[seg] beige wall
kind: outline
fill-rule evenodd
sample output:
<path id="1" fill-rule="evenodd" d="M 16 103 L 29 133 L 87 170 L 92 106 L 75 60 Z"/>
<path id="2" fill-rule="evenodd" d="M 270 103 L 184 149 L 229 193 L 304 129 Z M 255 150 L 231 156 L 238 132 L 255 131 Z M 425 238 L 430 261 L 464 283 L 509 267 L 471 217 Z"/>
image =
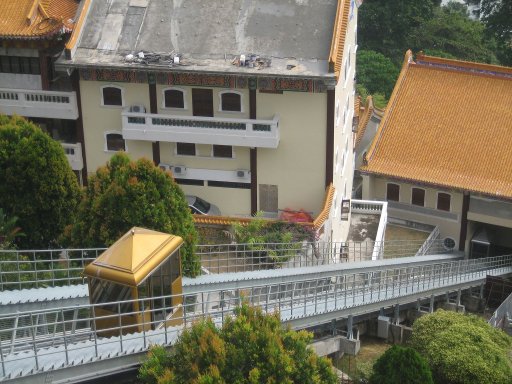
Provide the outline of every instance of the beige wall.
<path id="1" fill-rule="evenodd" d="M 327 95 L 323 93 L 315 93 L 285 92 L 281 94 L 270 94 L 257 92 L 257 118 L 270 119 L 274 114 L 279 113 L 280 144 L 277 149 L 258 148 L 257 152 L 258 162 L 258 184 L 278 185 L 278 208 L 303 209 L 316 215 L 321 211 L 325 190 L 325 151 L 326 129 L 326 109 Z"/>
<path id="2" fill-rule="evenodd" d="M 392 201 L 388 207 L 388 216 L 426 224 L 440 227 L 441 237 L 450 237 L 454 239 L 457 244 L 457 249 L 460 236 L 461 218 L 463 193 L 451 190 L 444 190 L 415 185 L 403 182 L 391 181 L 379 177 L 363 175 L 363 199 L 378 200 L 386 200 L 387 183 L 390 182 L 400 185 L 400 203 L 404 205 L 397 209 Z M 437 191 L 451 194 L 451 202 L 450 213 L 457 215 L 454 219 L 442 217 L 443 211 L 436 210 L 437 198 Z M 411 205 L 412 188 L 415 187 L 425 189 L 425 212 L 421 213 L 413 211 L 416 207 Z"/>
<path id="3" fill-rule="evenodd" d="M 211 203 L 217 205 L 223 215 L 245 216 L 250 215 L 250 189 L 223 188 L 219 187 L 204 187 L 198 186 L 180 185 L 185 194 L 198 196 Z"/>
<path id="4" fill-rule="evenodd" d="M 80 86 L 82 105 L 82 111 L 87 163 L 87 167 L 89 174 L 94 173 L 98 167 L 104 165 L 115 152 L 105 151 L 105 132 L 122 132 L 121 114 L 123 107 L 113 106 L 102 106 L 101 87 L 107 85 L 121 86 L 123 94 L 123 99 L 125 106 L 140 104 L 144 105 L 149 109 L 149 88 L 147 84 L 116 83 L 89 81 L 81 81 Z M 144 157 L 152 159 L 152 142 L 136 141 L 126 140 L 127 152 L 132 159 Z"/>
<path id="5" fill-rule="evenodd" d="M 351 198 L 353 182 L 354 160 L 352 123 L 354 114 L 354 93 L 353 80 L 355 75 L 356 57 L 356 38 L 357 8 L 354 6 L 354 17 L 349 21 L 343 55 L 343 60 L 339 78 L 335 90 L 335 103 L 333 155 L 333 184 L 335 188 L 335 196 L 330 216 L 330 221 L 333 241 L 346 241 L 348 236 L 350 221 L 340 221 L 342 200 Z"/>

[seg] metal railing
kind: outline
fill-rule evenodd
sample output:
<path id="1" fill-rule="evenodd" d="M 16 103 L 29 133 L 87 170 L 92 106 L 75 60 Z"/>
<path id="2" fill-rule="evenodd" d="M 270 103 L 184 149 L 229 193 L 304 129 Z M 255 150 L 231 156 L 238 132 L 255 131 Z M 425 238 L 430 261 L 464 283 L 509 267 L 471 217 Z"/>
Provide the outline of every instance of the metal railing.
<path id="1" fill-rule="evenodd" d="M 246 289 L 229 289 L 205 291 L 191 296 L 176 295 L 108 303 L 18 313 L 0 317 L 0 361 L 2 376 L 9 377 L 15 369 L 15 375 L 26 375 L 34 372 L 52 369 L 144 351 L 152 344 L 172 344 L 184 328 L 189 326 L 199 319 L 210 318 L 220 326 L 224 321 L 243 300 L 261 308 L 268 313 L 279 311 L 281 320 L 293 325 L 296 319 L 311 318 L 317 316 L 336 316 L 335 312 L 387 300 L 397 303 L 402 298 L 416 301 L 415 294 L 428 295 L 429 291 L 480 284 L 487 274 L 503 274 L 512 272 L 512 255 L 491 258 L 434 263 L 428 265 L 386 268 L 378 272 L 344 273 L 340 271 L 333 272 L 332 276 L 317 279 L 303 280 L 280 284 L 254 286 Z M 168 308 L 162 304 L 182 301 L 183 305 Z M 100 309 L 108 308 L 111 314 L 100 316 Z M 129 317 L 139 319 L 138 325 L 126 320 Z"/>
<path id="2" fill-rule="evenodd" d="M 394 256 L 393 258 L 413 256 L 422 245 L 423 241 L 387 241 L 371 243 L 363 242 L 346 242 L 332 243 L 303 241 L 292 243 L 274 243 L 197 245 L 195 253 L 199 256 L 202 267 L 210 273 L 231 273 L 286 268 L 298 268 L 330 264 L 374 260 L 375 248 Z M 24 250 L 0 250 L 0 291 L 8 290 L 62 286 L 84 283 L 83 268 L 103 252 L 106 248 L 96 248 L 92 249 Z M 447 253 L 440 239 L 431 243 L 427 254 Z"/>
<path id="3" fill-rule="evenodd" d="M 496 310 L 491 317 L 488 322 L 492 326 L 503 330 L 512 326 L 510 323 L 512 320 L 512 294 L 510 294 Z"/>
<path id="4" fill-rule="evenodd" d="M 439 227 L 436 226 L 419 249 L 415 256 L 421 256 L 426 255 L 432 245 L 437 241 L 439 241 L 440 236 L 440 232 Z"/>
<path id="5" fill-rule="evenodd" d="M 80 284 L 84 283 L 84 278 L 82 274 L 84 267 L 102 253 L 105 249 L 72 249 L 66 250 L 61 249 L 57 250 L 0 250 L 0 291 L 18 289 L 38 288 Z"/>
<path id="6" fill-rule="evenodd" d="M 339 263 L 375 260 L 376 250 L 382 254 L 390 255 L 394 258 L 414 256 L 423 244 L 422 240 L 402 241 L 389 240 L 391 241 L 359 242 L 338 242 L 334 243 L 316 242 L 276 243 L 254 244 L 233 244 L 201 245 L 196 247 L 196 254 L 201 258 L 201 265 L 211 273 L 221 273 L 240 272 L 284 268 L 297 268 Z M 444 248 L 441 239 L 432 242 L 425 254 L 445 254 L 451 252 Z"/>

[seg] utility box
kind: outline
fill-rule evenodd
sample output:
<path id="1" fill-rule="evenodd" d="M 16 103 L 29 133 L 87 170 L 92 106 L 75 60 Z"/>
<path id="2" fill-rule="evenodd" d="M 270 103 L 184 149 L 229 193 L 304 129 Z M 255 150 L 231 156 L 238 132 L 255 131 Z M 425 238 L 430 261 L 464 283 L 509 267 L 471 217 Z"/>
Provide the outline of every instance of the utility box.
<path id="1" fill-rule="evenodd" d="M 384 316 L 378 316 L 378 330 L 377 335 L 379 338 L 386 339 L 388 338 L 388 335 L 390 323 L 390 317 Z"/>

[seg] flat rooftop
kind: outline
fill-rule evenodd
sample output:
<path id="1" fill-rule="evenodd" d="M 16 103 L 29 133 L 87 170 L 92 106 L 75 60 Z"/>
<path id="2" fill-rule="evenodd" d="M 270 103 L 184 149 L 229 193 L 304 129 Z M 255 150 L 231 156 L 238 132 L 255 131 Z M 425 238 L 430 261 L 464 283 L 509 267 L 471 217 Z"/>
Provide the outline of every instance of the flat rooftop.
<path id="1" fill-rule="evenodd" d="M 80 42 L 72 60 L 61 60 L 61 64 L 80 67 L 127 68 L 150 70 L 196 71 L 262 75 L 271 75 L 325 77 L 335 77 L 327 70 L 337 8 L 337 0 L 234 0 L 222 1 L 200 0 L 118 0 L 100 1 L 94 0 L 91 5 Z M 127 54 L 136 54 L 141 51 L 165 54 L 180 54 L 180 64 L 164 63 L 150 64 L 130 63 L 125 60 Z M 251 54 L 271 60 L 271 65 L 257 68 L 241 67 L 231 63 L 242 54 L 248 58 Z"/>

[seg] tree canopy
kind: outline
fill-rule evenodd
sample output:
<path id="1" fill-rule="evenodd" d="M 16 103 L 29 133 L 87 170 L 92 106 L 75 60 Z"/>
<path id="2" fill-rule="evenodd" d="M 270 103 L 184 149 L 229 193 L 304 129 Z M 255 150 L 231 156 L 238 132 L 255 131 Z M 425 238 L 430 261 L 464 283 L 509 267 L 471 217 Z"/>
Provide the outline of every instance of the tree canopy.
<path id="1" fill-rule="evenodd" d="M 398 0 L 394 1 L 384 0 L 365 0 L 359 11 L 358 32 L 358 41 L 362 49 L 379 52 L 391 59 L 397 65 L 401 65 L 404 53 L 410 48 L 408 38 L 412 31 L 418 28 L 433 17 L 435 8 L 439 1 L 427 0 Z"/>
<path id="2" fill-rule="evenodd" d="M 467 3 L 480 6 L 477 12 L 485 26 L 488 33 L 498 41 L 498 48 L 497 55 L 502 64 L 512 66 L 512 0 L 466 0 Z"/>
<path id="3" fill-rule="evenodd" d="M 4 214 L 11 218 L 17 217 L 16 223 L 21 229 L 25 236 L 13 239 L 20 249 L 57 247 L 59 238 L 67 225 L 73 221 L 75 212 L 80 200 L 80 189 L 77 178 L 70 167 L 62 146 L 50 137 L 34 124 L 20 117 L 0 116 L 0 205 L 3 209 Z"/>
<path id="4" fill-rule="evenodd" d="M 434 313 L 421 317 L 415 321 L 410 345 L 415 349 L 426 359 L 430 366 L 436 383 L 457 384 L 500 384 L 511 383 L 512 373 L 512 364 L 510 357 L 512 342 L 510 337 L 503 332 L 493 328 L 482 319 L 472 315 L 465 315 L 453 312 L 439 310 Z"/>
<path id="5" fill-rule="evenodd" d="M 189 208 L 183 192 L 170 175 L 154 165 L 150 160 L 142 159 L 132 162 L 126 154 L 121 152 L 114 155 L 108 163 L 96 171 L 95 175 L 91 176 L 82 201 L 77 212 L 77 221 L 67 230 L 67 237 L 72 245 L 80 247 L 92 247 L 109 246 L 117 240 L 133 226 L 139 226 L 180 236 L 185 240 L 181 252 L 183 271 L 187 276 L 197 276 L 200 271 L 200 263 L 193 251 L 197 241 L 197 235 Z"/>
<path id="6" fill-rule="evenodd" d="M 398 345 L 394 345 L 385 352 L 375 363 L 373 367 L 373 373 L 370 379 L 370 384 L 433 384 L 432 375 L 429 367 L 425 360 L 412 348 L 402 347 Z"/>
<path id="7" fill-rule="evenodd" d="M 392 92 L 399 73 L 399 68 L 387 57 L 380 53 L 369 50 L 359 50 L 357 53 L 357 61 L 358 65 L 357 78 L 358 85 L 363 86 L 370 94 L 381 93 L 388 99 Z"/>
<path id="8" fill-rule="evenodd" d="M 424 50 L 427 54 L 470 61 L 488 63 L 497 63 L 496 53 L 497 49 L 496 45 L 493 39 L 489 39 L 485 31 L 485 27 L 480 21 L 471 19 L 467 7 L 463 4 L 453 2 L 438 8 L 434 12 L 434 17 L 424 23 L 421 29 L 416 29 L 411 32 L 409 39 L 410 45 L 415 51 Z"/>
<path id="9" fill-rule="evenodd" d="M 298 332 L 282 328 L 278 314 L 266 315 L 259 309 L 244 304 L 235 311 L 236 318 L 227 318 L 222 329 L 218 329 L 211 319 L 198 322 L 189 330 L 184 331 L 170 353 L 159 347 L 153 348 L 147 361 L 143 363 L 138 375 L 145 383 L 174 384 L 255 384 L 260 383 L 299 384 L 335 384 L 337 379 L 329 360 L 315 355 L 308 345 L 312 338 L 310 333 L 303 331 Z"/>

